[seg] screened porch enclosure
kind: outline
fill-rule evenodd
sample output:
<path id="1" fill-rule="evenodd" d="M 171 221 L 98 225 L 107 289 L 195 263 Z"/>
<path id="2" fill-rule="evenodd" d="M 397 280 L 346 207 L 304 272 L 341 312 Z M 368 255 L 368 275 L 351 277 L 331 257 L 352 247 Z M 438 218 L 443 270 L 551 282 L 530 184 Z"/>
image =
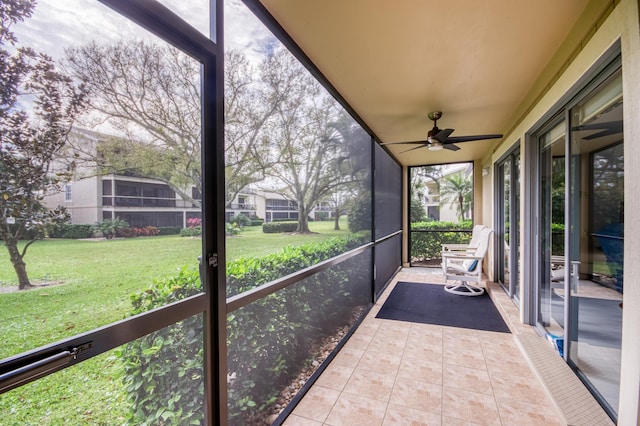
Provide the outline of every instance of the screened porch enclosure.
<path id="1" fill-rule="evenodd" d="M 514 9 L 511 0 L 461 5 L 433 1 L 375 4 L 368 1 L 303 3 L 266 0 L 41 0 L 31 3 L 6 0 L 15 17 L 2 20 L 0 56 L 25 65 L 23 79 L 0 79 L 17 96 L 0 113 L 0 234 L 8 250 L 0 248 L 0 417 L 12 424 L 285 424 L 299 420 L 300 408 L 336 396 L 324 417 L 307 412 L 300 421 L 337 422 L 339 410 L 359 414 L 356 397 L 382 411 L 380 422 L 419 416 L 419 420 L 481 422 L 487 412 L 503 424 L 516 424 L 543 406 L 545 419 L 569 419 L 551 379 L 533 393 L 500 386 L 512 372 L 536 382 L 529 343 L 535 340 L 555 363 L 556 373 L 569 371 L 574 401 L 603 423 L 637 424 L 639 291 L 634 283 L 636 246 L 627 233 L 637 225 L 636 146 L 640 126 L 630 115 L 637 110 L 638 6 L 634 0 L 531 2 Z M 484 282 L 515 337 L 421 327 L 413 324 L 372 326 L 377 310 L 399 281 L 441 285 L 440 257 L 443 244 L 467 244 L 475 224 L 494 229 L 483 265 Z M 483 352 L 472 385 L 490 384 L 472 393 L 446 356 L 480 348 Z M 60 96 L 60 114 L 46 115 L 47 93 L 37 93 L 53 75 L 61 87 L 79 97 L 76 111 Z M 441 125 L 452 139 L 485 134 L 493 138 L 461 140 L 456 148 L 439 146 L 427 114 L 443 110 Z M 332 365 L 348 376 L 337 389 L 325 385 Z M 426 15 L 439 22 L 455 22 L 455 32 L 424 24 Z M 413 406 L 414 398 L 433 391 L 433 407 Z M 62 131 L 51 136 L 43 122 L 62 119 Z M 407 366 L 412 356 L 431 363 L 422 370 Z M 45 55 L 20 59 L 21 46 Z M 489 409 L 469 409 L 488 394 Z M 54 152 L 51 159 L 39 157 L 49 142 Z M 383 383 L 384 393 L 371 392 L 372 383 Z M 449 409 L 458 400 L 466 411 Z M 39 171 L 38 179 L 17 179 Z M 430 347 L 414 339 L 432 338 Z M 38 73 L 45 64 L 56 72 Z M 535 22 L 537 31 L 522 31 Z"/>

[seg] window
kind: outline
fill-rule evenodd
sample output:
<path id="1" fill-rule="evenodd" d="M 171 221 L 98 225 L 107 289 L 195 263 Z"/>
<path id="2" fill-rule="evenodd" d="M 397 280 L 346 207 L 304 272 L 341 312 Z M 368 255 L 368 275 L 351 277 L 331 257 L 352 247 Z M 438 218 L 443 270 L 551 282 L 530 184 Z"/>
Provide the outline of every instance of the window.
<path id="1" fill-rule="evenodd" d="M 72 200 L 72 188 L 71 184 L 65 184 L 64 189 L 65 197 L 64 195 L 65 201 L 66 202 L 71 202 Z"/>

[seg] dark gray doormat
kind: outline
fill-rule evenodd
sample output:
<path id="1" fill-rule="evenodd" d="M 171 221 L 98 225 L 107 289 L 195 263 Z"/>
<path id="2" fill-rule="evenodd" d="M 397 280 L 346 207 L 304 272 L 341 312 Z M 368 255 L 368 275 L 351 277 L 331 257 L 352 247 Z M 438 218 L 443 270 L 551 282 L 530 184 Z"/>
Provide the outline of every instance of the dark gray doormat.
<path id="1" fill-rule="evenodd" d="M 490 298 L 486 293 L 480 296 L 462 296 L 451 294 L 445 291 L 443 285 L 402 282 L 398 282 L 383 305 L 376 317 L 379 318 L 412 322 L 508 333 L 510 332 L 506 324 Z"/>

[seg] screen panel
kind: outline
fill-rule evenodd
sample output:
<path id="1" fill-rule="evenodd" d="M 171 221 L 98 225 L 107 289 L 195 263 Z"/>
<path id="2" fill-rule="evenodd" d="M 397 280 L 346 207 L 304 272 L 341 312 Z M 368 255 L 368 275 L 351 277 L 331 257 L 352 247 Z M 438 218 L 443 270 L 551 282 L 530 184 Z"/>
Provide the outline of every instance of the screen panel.
<path id="1" fill-rule="evenodd" d="M 375 237 L 376 240 L 400 230 L 402 226 L 402 168 L 380 146 L 376 144 L 375 149 L 375 222 L 376 226 Z"/>

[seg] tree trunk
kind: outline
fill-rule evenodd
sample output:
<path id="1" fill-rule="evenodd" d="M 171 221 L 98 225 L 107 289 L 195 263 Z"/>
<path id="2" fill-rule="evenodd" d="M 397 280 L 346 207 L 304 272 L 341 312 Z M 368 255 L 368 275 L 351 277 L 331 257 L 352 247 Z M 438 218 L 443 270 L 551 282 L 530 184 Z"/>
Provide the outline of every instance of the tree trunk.
<path id="1" fill-rule="evenodd" d="M 302 206 L 300 206 L 299 211 L 298 226 L 298 230 L 297 228 L 296 232 L 303 233 L 310 233 L 310 231 L 308 223 L 308 215 L 307 208 Z"/>
<path id="2" fill-rule="evenodd" d="M 18 278 L 19 285 L 19 289 L 22 290 L 27 289 L 32 287 L 26 269 L 26 265 L 23 260 L 19 250 L 17 246 L 17 240 L 10 238 L 5 238 L 5 244 L 9 252 L 10 258 Z"/>
<path id="3" fill-rule="evenodd" d="M 339 221 L 340 213 L 336 210 L 334 213 L 334 230 L 340 230 Z"/>

